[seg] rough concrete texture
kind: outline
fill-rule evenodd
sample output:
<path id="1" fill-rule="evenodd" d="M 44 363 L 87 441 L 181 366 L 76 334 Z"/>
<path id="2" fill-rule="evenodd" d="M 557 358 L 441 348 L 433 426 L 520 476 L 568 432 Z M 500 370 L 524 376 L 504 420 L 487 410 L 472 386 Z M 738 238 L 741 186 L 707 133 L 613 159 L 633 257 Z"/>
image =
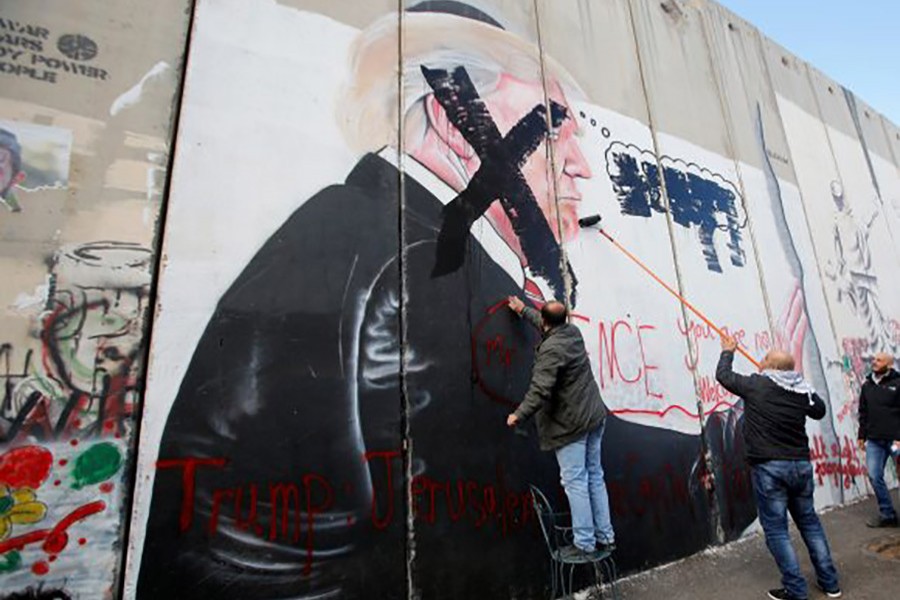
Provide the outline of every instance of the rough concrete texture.
<path id="1" fill-rule="evenodd" d="M 759 533 L 725 546 L 713 548 L 678 562 L 628 578 L 620 583 L 619 589 L 621 600 L 644 600 L 664 598 L 671 600 L 727 598 L 731 600 L 752 600 L 766 597 L 766 591 L 780 586 L 780 574 L 766 547 L 763 535 Z M 900 529 L 871 529 L 865 526 L 865 520 L 877 512 L 874 497 L 827 512 L 821 516 L 841 579 L 844 599 L 853 600 L 884 600 L 895 597 L 900 580 L 900 555 L 892 560 L 873 554 L 873 548 L 891 541 L 900 542 Z M 792 526 L 793 543 L 800 556 L 803 571 L 811 587 L 809 598 L 826 598 L 815 586 L 815 576 L 796 529 Z"/>

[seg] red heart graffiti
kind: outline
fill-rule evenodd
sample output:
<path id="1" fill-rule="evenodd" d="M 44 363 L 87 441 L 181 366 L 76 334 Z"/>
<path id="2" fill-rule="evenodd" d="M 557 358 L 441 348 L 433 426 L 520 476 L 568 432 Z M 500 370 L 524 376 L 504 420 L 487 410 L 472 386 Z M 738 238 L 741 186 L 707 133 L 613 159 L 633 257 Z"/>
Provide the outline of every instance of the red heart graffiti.
<path id="1" fill-rule="evenodd" d="M 8 451 L 0 456 L 0 484 L 4 484 L 12 488 L 26 487 L 36 489 L 47 479 L 53 462 L 53 455 L 47 450 L 39 446 L 25 446 Z"/>

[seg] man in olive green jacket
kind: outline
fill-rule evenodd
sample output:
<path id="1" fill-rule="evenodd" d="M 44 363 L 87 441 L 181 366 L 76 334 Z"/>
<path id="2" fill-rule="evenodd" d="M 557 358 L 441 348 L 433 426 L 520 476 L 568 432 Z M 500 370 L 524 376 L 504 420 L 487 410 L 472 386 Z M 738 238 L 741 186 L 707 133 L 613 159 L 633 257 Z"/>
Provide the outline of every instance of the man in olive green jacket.
<path id="1" fill-rule="evenodd" d="M 582 336 L 578 328 L 568 322 L 567 308 L 558 301 L 547 302 L 540 311 L 525 306 L 520 298 L 509 297 L 509 308 L 541 330 L 542 339 L 536 350 L 531 383 L 523 401 L 506 421 L 510 428 L 535 416 L 541 449 L 555 452 L 560 467 L 562 483 L 568 497 L 571 511 L 574 541 L 573 554 L 611 550 L 614 546 L 614 531 L 611 524 L 608 498 L 601 463 L 601 444 L 607 410 L 592 372 Z"/>

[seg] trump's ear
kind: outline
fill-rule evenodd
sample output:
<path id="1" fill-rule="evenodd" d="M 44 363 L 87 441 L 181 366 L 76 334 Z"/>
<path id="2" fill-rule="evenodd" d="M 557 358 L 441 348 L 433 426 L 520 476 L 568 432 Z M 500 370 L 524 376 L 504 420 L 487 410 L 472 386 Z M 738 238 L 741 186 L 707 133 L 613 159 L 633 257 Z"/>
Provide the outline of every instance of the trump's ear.
<path id="1" fill-rule="evenodd" d="M 424 100 L 425 108 L 429 126 L 433 129 L 436 135 L 456 154 L 462 159 L 468 161 L 474 156 L 474 150 L 448 118 L 447 114 L 443 107 L 433 94 L 429 94 Z"/>

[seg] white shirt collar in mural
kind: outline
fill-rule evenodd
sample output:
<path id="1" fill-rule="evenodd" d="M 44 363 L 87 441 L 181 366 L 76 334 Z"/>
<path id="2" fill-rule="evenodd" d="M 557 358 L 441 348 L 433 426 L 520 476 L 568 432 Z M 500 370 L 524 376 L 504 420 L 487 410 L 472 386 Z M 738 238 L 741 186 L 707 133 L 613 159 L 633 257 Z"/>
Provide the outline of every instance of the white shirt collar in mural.
<path id="1" fill-rule="evenodd" d="M 549 285 L 543 278 L 531 276 L 527 269 L 522 267 L 518 257 L 503 240 L 486 218 L 482 215 L 472 226 L 471 233 L 489 255 L 513 280 L 520 289 L 524 288 L 526 278 L 533 280 L 547 299 L 554 297 L 553 292 Z M 459 194 L 418 161 L 409 155 L 398 153 L 396 149 L 386 146 L 377 155 L 399 169 L 401 163 L 404 174 L 414 179 L 429 191 L 444 205 L 448 204 Z"/>

